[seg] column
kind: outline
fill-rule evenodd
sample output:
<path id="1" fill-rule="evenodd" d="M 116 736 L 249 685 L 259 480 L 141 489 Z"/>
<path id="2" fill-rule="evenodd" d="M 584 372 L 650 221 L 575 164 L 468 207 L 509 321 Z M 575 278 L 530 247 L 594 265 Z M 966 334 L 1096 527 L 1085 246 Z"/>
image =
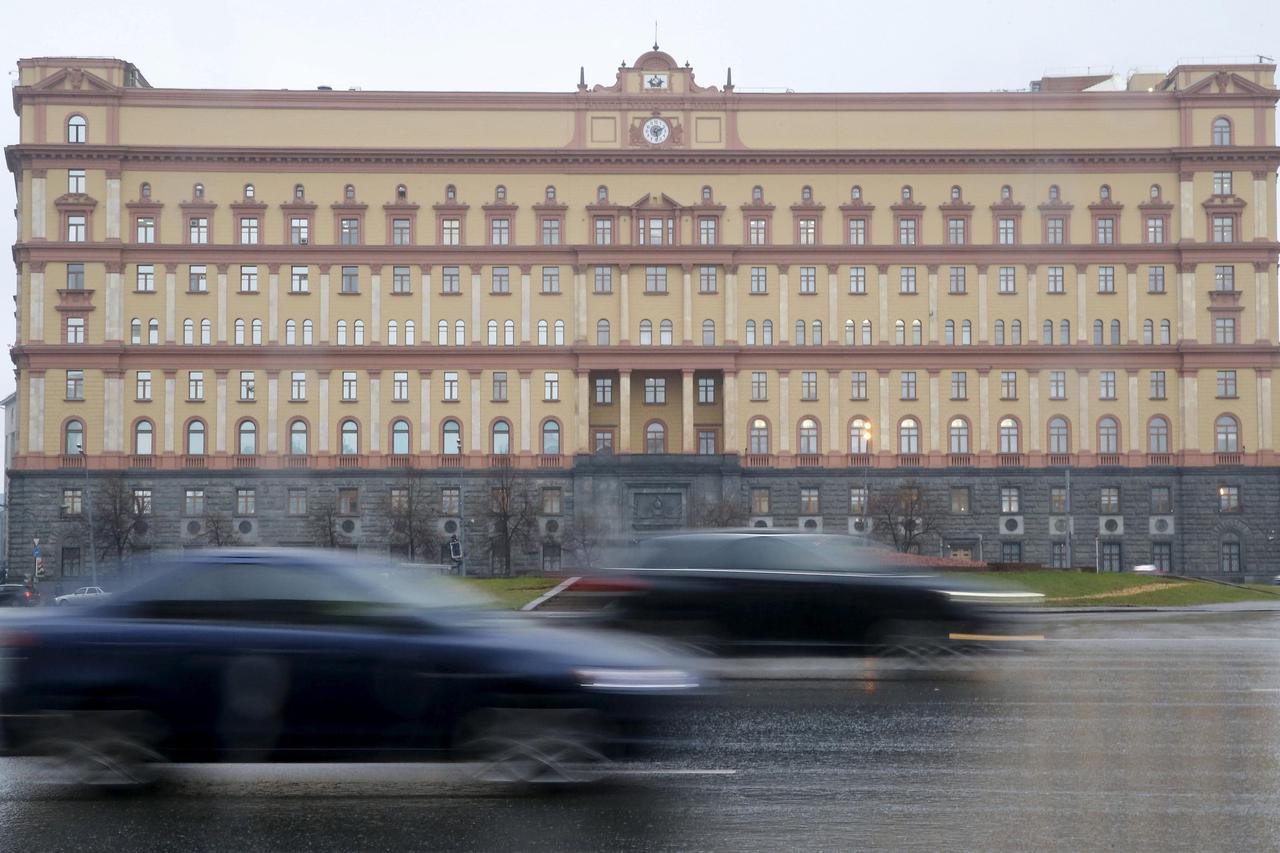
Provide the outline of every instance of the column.
<path id="1" fill-rule="evenodd" d="M 697 449 L 694 440 L 694 372 L 692 368 L 683 368 L 682 373 L 681 399 L 682 417 L 682 453 L 696 453 Z"/>
<path id="2" fill-rule="evenodd" d="M 988 267 L 984 265 L 977 265 L 978 306 L 977 333 L 976 339 L 978 344 L 987 344 L 989 339 L 988 292 Z"/>
<path id="3" fill-rule="evenodd" d="M 31 453 L 42 453 L 44 444 L 45 378 L 44 370 L 34 369 L 27 371 L 28 393 L 27 418 L 27 450 Z M 60 444 L 57 449 L 61 450 Z"/>
<path id="4" fill-rule="evenodd" d="M 268 303 L 267 342 L 271 344 L 279 343 L 279 264 L 268 265 Z"/>
<path id="5" fill-rule="evenodd" d="M 1084 343 L 1089 343 L 1089 326 L 1086 306 L 1087 282 L 1087 265 L 1077 263 L 1075 267 L 1076 273 L 1076 286 L 1077 314 L 1075 325 L 1077 330 L 1077 342 Z"/>
<path id="6" fill-rule="evenodd" d="M 840 370 L 828 370 L 828 396 L 829 402 L 828 425 L 825 431 L 827 439 L 827 452 L 833 454 L 842 452 L 842 439 L 844 428 L 840 421 L 839 415 L 840 389 Z"/>
<path id="7" fill-rule="evenodd" d="M 267 415 L 265 448 L 267 453 L 272 454 L 278 452 L 279 400 L 279 370 L 267 370 Z"/>
<path id="8" fill-rule="evenodd" d="M 739 419 L 738 407 L 737 371 L 732 369 L 724 370 L 723 379 L 723 421 L 725 433 L 724 448 L 726 452 L 741 452 L 738 428 Z"/>
<path id="9" fill-rule="evenodd" d="M 217 453 L 225 453 L 227 445 L 226 441 L 227 409 L 227 370 L 216 370 L 216 396 L 215 435 L 214 448 Z"/>
<path id="10" fill-rule="evenodd" d="M 1271 337 L 1270 326 L 1270 319 L 1271 311 L 1270 304 L 1269 261 L 1259 262 L 1255 261 L 1254 265 L 1255 275 L 1255 291 L 1257 295 L 1256 324 L 1256 337 L 1259 342 L 1269 342 Z"/>
<path id="11" fill-rule="evenodd" d="M 103 452 L 124 452 L 125 447 L 124 436 L 124 371 L 117 369 L 103 370 L 104 380 L 104 413 Z"/>
<path id="12" fill-rule="evenodd" d="M 177 370 L 165 370 L 163 410 L 163 452 L 168 453 L 173 453 L 175 448 L 175 407 L 177 391 Z"/>
<path id="13" fill-rule="evenodd" d="M 724 343 L 732 344 L 737 342 L 737 300 L 738 294 L 737 265 L 725 265 L 724 317 Z"/>
<path id="14" fill-rule="evenodd" d="M 121 240 L 121 181 L 119 173 L 108 172 L 106 183 L 106 240 Z"/>
<path id="15" fill-rule="evenodd" d="M 620 406 L 619 419 L 619 440 L 618 453 L 631 453 L 631 370 L 623 368 L 619 370 L 619 402 Z M 625 283 L 625 272 L 623 280 Z"/>
<path id="16" fill-rule="evenodd" d="M 431 306 L 432 284 L 432 265 L 424 264 L 419 267 L 422 273 L 421 284 L 421 330 L 417 340 L 428 344 L 434 340 L 434 331 L 432 327 Z M 430 382 L 430 375 L 427 371 L 426 381 Z"/>
<path id="17" fill-rule="evenodd" d="M 685 263 L 682 267 L 682 342 L 686 345 L 693 344 L 692 300 L 691 265 Z"/>
<path id="18" fill-rule="evenodd" d="M 1270 239 L 1268 220 L 1268 188 L 1269 182 L 1275 182 L 1275 173 L 1264 170 L 1258 170 L 1252 172 L 1253 182 L 1254 240 L 1261 240 Z"/>
<path id="19" fill-rule="evenodd" d="M 575 441 L 572 452 L 577 453 L 591 453 L 591 448 L 589 429 L 590 383 L 588 370 L 576 370 L 577 386 L 575 421 Z M 562 451 L 568 449 L 562 446 Z"/>
<path id="20" fill-rule="evenodd" d="M 322 345 L 330 343 L 330 306 L 332 295 L 330 269 L 330 265 L 320 265 L 319 270 L 319 291 L 320 303 L 319 326 L 317 340 Z M 428 331 L 424 324 L 423 335 L 427 335 Z"/>
<path id="21" fill-rule="evenodd" d="M 894 431 L 890 425 L 889 402 L 889 371 L 877 370 L 877 393 L 879 405 L 878 421 L 873 431 L 873 441 L 878 442 L 878 446 L 885 452 L 893 452 L 895 447 L 894 440 Z"/>
<path id="22" fill-rule="evenodd" d="M 1180 175 L 1179 191 L 1180 201 L 1180 240 L 1185 241 L 1192 241 L 1194 237 L 1195 212 L 1194 205 L 1193 174 L 1188 172 Z M 1255 200 L 1266 197 L 1255 195 Z"/>
<path id="23" fill-rule="evenodd" d="M 176 271 L 177 267 L 174 263 L 164 265 L 165 273 L 165 322 L 164 339 L 166 343 L 173 344 L 176 339 Z"/>
<path id="24" fill-rule="evenodd" d="M 1180 309 L 1182 325 L 1182 338 L 1193 341 L 1196 337 L 1197 318 L 1196 313 L 1195 275 L 1196 267 L 1195 263 L 1178 264 L 1180 299 Z"/>
<path id="25" fill-rule="evenodd" d="M 889 341 L 888 290 L 888 273 L 889 265 L 885 264 L 877 265 L 878 274 L 877 278 L 878 283 L 879 317 L 878 325 L 879 329 L 879 343 L 886 345 Z"/>
<path id="26" fill-rule="evenodd" d="M 481 297 L 482 289 L 482 265 L 471 265 L 471 334 L 470 339 L 473 344 L 478 345 L 482 343 Z"/>
<path id="27" fill-rule="evenodd" d="M 940 400 L 939 387 L 939 371 L 931 368 L 928 372 L 929 378 L 928 384 L 929 402 L 929 445 L 927 449 L 930 453 L 946 452 L 947 448 L 942 445 Z"/>
<path id="28" fill-rule="evenodd" d="M 521 302 L 520 325 L 520 343 L 529 344 L 531 340 L 531 284 L 530 279 L 531 265 L 522 265 L 520 279 L 520 298 Z"/>
<path id="29" fill-rule="evenodd" d="M 315 445 L 319 453 L 329 453 L 329 388 L 332 371 L 322 369 L 318 374 L 318 403 Z"/>
<path id="30" fill-rule="evenodd" d="M 381 265 L 371 265 L 370 293 L 369 342 L 376 344 L 382 341 L 381 304 Z"/>
<path id="31" fill-rule="evenodd" d="M 574 342 L 584 342 L 588 341 L 587 298 L 586 277 L 585 273 L 586 267 L 582 265 L 574 265 L 574 307 L 575 329 L 573 335 Z"/>
<path id="32" fill-rule="evenodd" d="M 216 342 L 221 343 L 227 343 L 227 319 L 228 309 L 227 274 L 229 264 L 217 264 L 217 309 Z"/>
<path id="33" fill-rule="evenodd" d="M 827 341 L 833 345 L 841 344 L 841 334 L 843 326 L 839 317 L 838 300 L 838 265 L 830 264 L 827 266 L 828 274 L 827 284 L 828 302 L 828 328 Z"/>
<path id="34" fill-rule="evenodd" d="M 1139 373 L 1137 369 L 1127 368 L 1128 418 L 1127 430 L 1129 437 L 1128 446 L 1129 452 L 1136 452 L 1140 450 L 1139 440 L 1146 427 L 1139 420 Z"/>
<path id="35" fill-rule="evenodd" d="M 938 326 L 938 265 L 927 265 L 928 287 L 928 343 L 939 343 Z"/>
<path id="36" fill-rule="evenodd" d="M 629 269 L 629 265 L 621 265 L 620 270 L 619 295 L 620 299 L 620 317 L 619 344 L 626 345 L 630 343 L 630 330 Z M 630 452 L 628 444 L 624 452 Z"/>
<path id="37" fill-rule="evenodd" d="M 783 344 L 787 343 L 791 333 L 789 315 L 789 266 L 779 266 L 779 296 L 778 327 L 776 331 L 776 339 L 778 343 Z"/>
<path id="38" fill-rule="evenodd" d="M 1138 264 L 1125 264 L 1126 278 L 1127 312 L 1126 318 L 1127 326 L 1127 332 L 1126 339 L 1128 343 L 1138 343 L 1139 337 L 1137 274 Z"/>
<path id="39" fill-rule="evenodd" d="M 46 171 L 42 170 L 33 170 L 33 176 L 31 180 L 31 239 L 36 240 L 46 240 L 47 208 Z"/>
<path id="40" fill-rule="evenodd" d="M 1037 344 L 1041 339 L 1041 330 L 1039 326 L 1038 309 L 1037 266 L 1032 264 L 1027 266 L 1027 304 L 1028 316 L 1027 327 L 1024 332 L 1024 344 Z"/>
<path id="41" fill-rule="evenodd" d="M 993 450 L 991 439 L 990 388 L 989 369 L 978 369 L 979 383 L 979 412 L 978 416 L 979 448 L 980 453 L 989 453 Z"/>
<path id="42" fill-rule="evenodd" d="M 473 453 L 481 453 L 483 447 L 480 402 L 481 404 L 481 384 L 482 370 L 469 370 L 470 386 L 469 392 L 471 407 L 471 414 L 470 418 L 472 426 L 471 430 L 472 438 L 471 449 Z"/>
<path id="43" fill-rule="evenodd" d="M 28 301 L 29 319 L 27 340 L 34 342 L 43 341 L 44 337 L 44 287 L 45 283 L 44 262 L 28 262 L 29 274 Z"/>
<path id="44" fill-rule="evenodd" d="M 381 431 L 382 427 L 380 419 L 380 384 L 381 370 L 368 370 L 369 384 L 370 411 L 368 432 L 369 438 L 368 445 L 371 453 L 381 453 Z"/>
<path id="45" fill-rule="evenodd" d="M 1267 369 L 1259 369 L 1255 371 L 1258 384 L 1259 432 L 1259 450 L 1268 451 L 1274 449 L 1272 417 L 1271 371 Z"/>
<path id="46" fill-rule="evenodd" d="M 431 419 L 431 394 L 432 374 L 431 370 L 419 370 L 420 398 L 420 421 L 419 425 L 420 441 L 420 452 L 425 453 L 430 452 L 430 437 L 434 431 L 434 426 Z M 428 287 L 424 283 L 424 289 Z"/>
<path id="47" fill-rule="evenodd" d="M 1079 416 L 1074 430 L 1077 450 L 1082 452 L 1090 450 L 1094 428 L 1090 421 L 1089 410 L 1090 378 L 1088 369 L 1077 370 L 1078 384 Z"/>
<path id="48" fill-rule="evenodd" d="M 520 452 L 529 454 L 531 446 L 531 432 L 530 428 L 531 412 L 531 370 L 519 370 L 520 416 Z"/>
<path id="49" fill-rule="evenodd" d="M 1183 413 L 1182 436 L 1182 444 L 1185 449 L 1193 451 L 1199 451 L 1201 447 L 1198 414 L 1198 373 L 1194 370 L 1178 371 L 1182 384 Z"/>
<path id="50" fill-rule="evenodd" d="M 1043 431 L 1040 418 L 1040 393 L 1039 370 L 1032 369 L 1028 371 L 1029 400 L 1029 415 L 1027 429 L 1029 451 L 1034 453 L 1041 451 L 1041 442 Z"/>
<path id="51" fill-rule="evenodd" d="M 785 454 L 790 452 L 790 438 L 792 430 L 789 412 L 789 370 L 778 370 L 779 398 L 779 418 L 776 428 L 777 443 L 779 452 Z"/>

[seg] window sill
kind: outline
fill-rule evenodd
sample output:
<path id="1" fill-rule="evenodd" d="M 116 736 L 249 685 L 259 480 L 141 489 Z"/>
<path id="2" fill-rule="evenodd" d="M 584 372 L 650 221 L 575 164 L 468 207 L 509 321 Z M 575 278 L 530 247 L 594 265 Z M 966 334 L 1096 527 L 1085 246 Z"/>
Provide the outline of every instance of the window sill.
<path id="1" fill-rule="evenodd" d="M 508 289 L 507 291 L 490 291 L 489 294 L 490 296 L 501 297 L 508 297 L 512 295 Z"/>
<path id="2" fill-rule="evenodd" d="M 202 398 L 187 398 L 185 402 L 190 403 L 203 403 L 206 401 Z"/>
<path id="3" fill-rule="evenodd" d="M 158 291 L 153 290 L 138 290 L 132 291 L 136 294 L 154 294 Z"/>
<path id="4" fill-rule="evenodd" d="M 662 296 L 669 295 L 670 291 L 666 290 L 647 290 L 642 291 L 642 295 L 647 296 Z"/>
<path id="5" fill-rule="evenodd" d="M 557 291 L 540 290 L 538 295 L 558 296 L 563 294 L 563 291 L 555 290 Z"/>
<path id="6" fill-rule="evenodd" d="M 770 292 L 766 291 L 749 291 L 747 295 L 750 296 L 768 296 Z"/>
<path id="7" fill-rule="evenodd" d="M 235 293 L 242 295 L 257 295 L 262 291 L 256 290 L 239 290 Z"/>
<path id="8" fill-rule="evenodd" d="M 1015 290 L 998 290 L 996 293 L 997 296 L 1015 296 L 1019 293 Z"/>
<path id="9" fill-rule="evenodd" d="M 698 295 L 714 296 L 719 295 L 719 291 L 713 290 L 697 290 Z"/>
<path id="10" fill-rule="evenodd" d="M 819 295 L 816 291 L 802 291 L 797 293 L 797 296 L 804 297 L 815 297 Z"/>
<path id="11" fill-rule="evenodd" d="M 210 291 L 206 290 L 189 290 L 185 292 L 188 295 L 208 295 Z"/>
<path id="12" fill-rule="evenodd" d="M 153 398 L 145 398 L 135 397 L 135 402 L 140 403 L 149 403 L 153 401 Z"/>
<path id="13" fill-rule="evenodd" d="M 298 398 L 290 397 L 287 402 L 294 403 L 305 403 L 308 401 L 306 397 Z"/>
<path id="14" fill-rule="evenodd" d="M 961 290 L 948 290 L 946 295 L 967 295 L 967 291 Z"/>
<path id="15" fill-rule="evenodd" d="M 437 295 L 441 296 L 450 297 L 458 297 L 462 296 L 461 290 L 457 291 L 439 291 Z"/>
<path id="16" fill-rule="evenodd" d="M 285 295 L 290 296 L 303 296 L 310 295 L 311 292 L 308 290 L 290 290 L 285 292 Z"/>
<path id="17" fill-rule="evenodd" d="M 439 401 L 446 404 L 453 404 L 455 405 L 460 404 L 461 401 L 458 399 L 450 399 L 446 398 Z"/>
<path id="18" fill-rule="evenodd" d="M 1045 296 L 1064 296 L 1064 297 L 1068 295 L 1066 291 L 1062 290 L 1063 291 L 1045 291 Z"/>
<path id="19" fill-rule="evenodd" d="M 354 291 L 350 290 L 339 290 L 335 295 L 342 296 L 357 296 L 361 295 L 361 292 L 357 290 Z"/>
<path id="20" fill-rule="evenodd" d="M 1238 395 L 1217 395 L 1214 399 L 1225 400 L 1235 400 L 1239 399 Z"/>
<path id="21" fill-rule="evenodd" d="M 491 403 L 500 403 L 504 404 L 509 402 L 509 398 L 491 398 Z"/>
<path id="22" fill-rule="evenodd" d="M 387 295 L 392 297 L 401 296 L 412 296 L 414 291 L 408 290 L 391 290 Z"/>
<path id="23" fill-rule="evenodd" d="M 64 402 L 84 402 L 84 396 L 79 398 L 64 398 Z"/>

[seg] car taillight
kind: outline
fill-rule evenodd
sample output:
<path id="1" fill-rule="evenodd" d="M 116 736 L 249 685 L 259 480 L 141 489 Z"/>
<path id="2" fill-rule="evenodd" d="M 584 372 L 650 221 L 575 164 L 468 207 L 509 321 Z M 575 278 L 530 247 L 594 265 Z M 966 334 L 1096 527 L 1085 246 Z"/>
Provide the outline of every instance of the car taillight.
<path id="1" fill-rule="evenodd" d="M 31 591 L 28 590 L 24 592 L 24 596 L 29 599 L 32 595 Z"/>
<path id="2" fill-rule="evenodd" d="M 639 579 L 629 578 L 584 577 L 573 584 L 571 588 L 573 592 L 613 593 L 626 593 L 647 590 L 651 585 L 647 582 Z"/>

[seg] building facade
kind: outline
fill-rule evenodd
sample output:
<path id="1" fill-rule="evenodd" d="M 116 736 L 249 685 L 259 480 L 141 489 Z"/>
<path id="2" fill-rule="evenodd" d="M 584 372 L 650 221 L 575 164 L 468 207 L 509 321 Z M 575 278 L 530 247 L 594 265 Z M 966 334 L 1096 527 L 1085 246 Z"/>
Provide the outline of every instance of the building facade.
<path id="1" fill-rule="evenodd" d="M 877 496 L 907 483 L 927 493 L 931 553 L 1113 569 L 1149 562 L 1192 574 L 1263 575 L 1280 571 L 1280 477 L 1271 371 L 1277 362 L 1275 66 L 1182 65 L 1165 74 L 1041 79 L 1025 92 L 930 94 L 761 94 L 696 83 L 692 70 L 656 49 L 619 68 L 614 82 L 562 94 L 154 89 L 131 64 L 113 59 L 23 59 L 14 96 L 22 137 L 5 151 L 18 188 L 16 441 L 9 470 L 10 556 L 40 535 L 51 575 L 87 572 L 84 512 L 93 493 L 126 487 L 146 513 L 127 546 L 135 552 L 203 544 L 214 511 L 246 542 L 314 545 L 316 505 L 332 509 L 341 545 L 384 551 L 396 536 L 384 499 L 412 477 L 444 531 L 460 533 L 472 564 L 489 565 L 487 516 L 496 476 L 537 492 L 537 528 L 515 555 L 521 567 L 558 565 L 564 528 L 590 514 L 618 534 L 689 524 L 703 503 L 737 503 L 754 523 L 866 535 Z"/>

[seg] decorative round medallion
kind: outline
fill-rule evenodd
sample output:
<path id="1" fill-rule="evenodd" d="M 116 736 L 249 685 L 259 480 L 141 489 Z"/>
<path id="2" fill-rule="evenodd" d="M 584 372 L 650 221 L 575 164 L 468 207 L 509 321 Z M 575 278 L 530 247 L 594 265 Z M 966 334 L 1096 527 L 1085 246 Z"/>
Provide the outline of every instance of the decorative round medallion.
<path id="1" fill-rule="evenodd" d="M 645 121 L 642 129 L 645 140 L 650 143 L 655 145 L 660 144 L 666 141 L 670 134 L 670 125 L 662 118 L 654 117 Z"/>

